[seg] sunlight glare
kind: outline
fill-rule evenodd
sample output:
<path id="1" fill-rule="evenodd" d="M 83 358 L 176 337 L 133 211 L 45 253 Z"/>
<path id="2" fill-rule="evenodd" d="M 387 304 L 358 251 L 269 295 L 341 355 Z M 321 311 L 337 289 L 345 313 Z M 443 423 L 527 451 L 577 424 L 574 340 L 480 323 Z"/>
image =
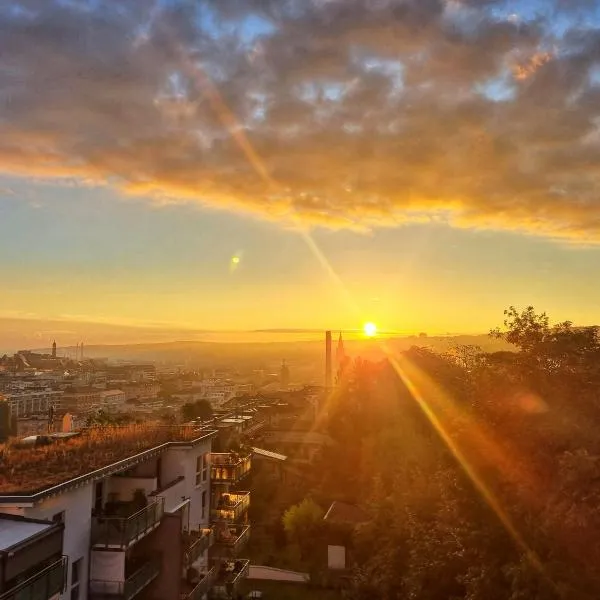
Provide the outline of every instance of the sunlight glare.
<path id="1" fill-rule="evenodd" d="M 364 334 L 368 337 L 373 337 L 376 335 L 377 331 L 377 327 L 374 323 L 370 322 L 369 322 L 364 325 Z"/>

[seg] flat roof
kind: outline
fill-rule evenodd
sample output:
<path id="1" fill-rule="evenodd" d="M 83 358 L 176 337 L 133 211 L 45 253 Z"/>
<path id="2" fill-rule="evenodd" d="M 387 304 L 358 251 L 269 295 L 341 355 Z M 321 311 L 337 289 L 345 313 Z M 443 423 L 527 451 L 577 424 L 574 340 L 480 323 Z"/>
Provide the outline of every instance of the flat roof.
<path id="1" fill-rule="evenodd" d="M 69 488 L 122 471 L 159 454 L 169 447 L 196 445 L 218 434 L 214 429 L 188 427 L 151 425 L 92 429 L 85 435 L 77 436 L 60 444 L 47 445 L 42 448 L 34 447 L 17 447 L 9 442 L 8 459 L 0 463 L 0 504 L 5 504 L 38 502 L 45 497 L 61 493 Z M 40 478 L 40 468 L 43 462 L 51 473 L 44 479 Z"/>
<path id="2" fill-rule="evenodd" d="M 55 525 L 51 523 L 46 523 L 6 519 L 1 519 L 0 532 L 0 551 L 4 551 L 42 532 L 52 528 Z"/>
<path id="3" fill-rule="evenodd" d="M 255 447 L 252 447 L 252 452 L 257 455 L 279 461 L 283 461 L 287 460 L 287 456 L 282 454 L 267 450 Z"/>

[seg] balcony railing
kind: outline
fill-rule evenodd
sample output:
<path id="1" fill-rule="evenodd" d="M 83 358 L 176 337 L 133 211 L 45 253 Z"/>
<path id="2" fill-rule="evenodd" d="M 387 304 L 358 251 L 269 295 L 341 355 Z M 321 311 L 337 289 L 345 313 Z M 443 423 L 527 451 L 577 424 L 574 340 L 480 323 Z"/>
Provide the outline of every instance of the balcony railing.
<path id="1" fill-rule="evenodd" d="M 124 581 L 112 581 L 90 580 L 90 590 L 92 597 L 102 597 L 111 596 L 119 600 L 130 600 L 151 583 L 158 575 L 160 571 L 160 561 L 156 558 L 147 562 Z"/>
<path id="2" fill-rule="evenodd" d="M 233 597 L 238 593 L 241 582 L 249 575 L 250 560 L 238 560 L 222 563 L 218 571 L 217 576 L 211 591 L 210 599 L 229 599 Z"/>
<path id="3" fill-rule="evenodd" d="M 215 554 L 222 556 L 237 556 L 241 552 L 248 542 L 250 535 L 250 525 L 230 525 L 220 530 L 215 528 Z"/>
<path id="4" fill-rule="evenodd" d="M 215 483 L 237 483 L 247 475 L 251 469 L 251 455 L 242 456 L 232 453 L 211 453 L 211 480 Z"/>
<path id="5" fill-rule="evenodd" d="M 214 531 L 211 529 L 203 529 L 198 532 L 191 532 L 187 534 L 189 536 L 187 546 L 184 550 L 184 564 L 187 568 L 196 561 L 214 542 Z"/>
<path id="6" fill-rule="evenodd" d="M 212 567 L 202 578 L 191 591 L 182 593 L 182 600 L 202 600 L 205 594 L 207 594 L 214 584 L 218 573 L 217 567 Z"/>
<path id="7" fill-rule="evenodd" d="M 143 537 L 158 526 L 163 515 L 164 509 L 164 498 L 158 497 L 145 507 L 128 517 L 106 516 L 97 516 L 92 519 L 92 545 L 103 545 L 109 547 L 126 548 Z"/>
<path id="8" fill-rule="evenodd" d="M 15 587 L 0 595 L 0 600 L 48 600 L 57 594 L 62 593 L 65 587 L 67 570 L 67 558 L 63 557 L 48 566 L 32 577 L 15 586 Z"/>
<path id="9" fill-rule="evenodd" d="M 223 520 L 231 522 L 238 521 L 248 509 L 250 502 L 250 492 L 243 492 L 239 492 L 222 494 L 216 507 L 211 510 L 211 516 L 213 520 Z"/>

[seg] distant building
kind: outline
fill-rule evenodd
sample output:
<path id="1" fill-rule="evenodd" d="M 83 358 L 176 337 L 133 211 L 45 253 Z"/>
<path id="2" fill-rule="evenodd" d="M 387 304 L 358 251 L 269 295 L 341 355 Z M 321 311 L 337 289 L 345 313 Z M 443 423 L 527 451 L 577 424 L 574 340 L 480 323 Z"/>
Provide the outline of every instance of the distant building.
<path id="1" fill-rule="evenodd" d="M 156 381 L 156 368 L 154 364 L 131 364 L 108 365 L 106 369 L 107 378 L 109 382 L 133 382 Z"/>
<path id="2" fill-rule="evenodd" d="M 63 393 L 59 390 L 55 390 L 49 388 L 41 390 L 29 390 L 21 392 L 11 393 L 4 394 L 8 403 L 11 416 L 18 418 L 20 417 L 38 415 L 46 415 L 52 405 L 56 409 L 62 408 L 62 399 Z"/>
<path id="3" fill-rule="evenodd" d="M 76 413 L 81 412 L 88 412 L 100 404 L 100 400 L 102 391 L 98 389 L 90 387 L 83 387 L 81 388 L 71 388 L 64 391 L 62 398 L 62 403 L 61 407 L 65 410 Z"/>
<path id="4" fill-rule="evenodd" d="M 108 412 L 120 412 L 125 408 L 126 400 L 125 393 L 121 390 L 106 390 L 99 393 L 99 408 Z"/>
<path id="5" fill-rule="evenodd" d="M 356 505 L 338 501 L 333 501 L 323 519 L 330 525 L 327 531 L 328 553 L 328 569 L 333 571 L 342 572 L 351 566 L 352 560 L 351 552 L 352 550 L 352 534 L 356 526 L 369 520 L 368 515 Z"/>
<path id="6" fill-rule="evenodd" d="M 283 360 L 281 369 L 280 380 L 281 386 L 283 389 L 287 389 L 289 385 L 290 381 L 290 371 L 287 365 L 285 360 Z"/>

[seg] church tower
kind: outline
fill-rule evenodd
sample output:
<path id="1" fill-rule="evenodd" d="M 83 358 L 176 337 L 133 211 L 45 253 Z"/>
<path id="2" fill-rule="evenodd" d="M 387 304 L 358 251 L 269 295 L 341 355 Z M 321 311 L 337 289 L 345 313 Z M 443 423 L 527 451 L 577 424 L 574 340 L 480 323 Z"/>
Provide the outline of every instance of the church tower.
<path id="1" fill-rule="evenodd" d="M 56 341 L 53 341 L 52 348 L 52 358 L 56 358 L 56 354 L 57 348 Z"/>
<path id="2" fill-rule="evenodd" d="M 342 338 L 342 333 L 340 330 L 339 337 L 336 352 L 336 361 L 338 369 L 345 361 L 346 357 L 343 339 Z"/>
<path id="3" fill-rule="evenodd" d="M 338 342 L 336 350 L 336 363 L 337 371 L 336 382 L 338 385 L 341 381 L 348 366 L 350 362 L 350 358 L 346 355 L 343 338 L 342 337 L 342 332 L 340 331 Z"/>

